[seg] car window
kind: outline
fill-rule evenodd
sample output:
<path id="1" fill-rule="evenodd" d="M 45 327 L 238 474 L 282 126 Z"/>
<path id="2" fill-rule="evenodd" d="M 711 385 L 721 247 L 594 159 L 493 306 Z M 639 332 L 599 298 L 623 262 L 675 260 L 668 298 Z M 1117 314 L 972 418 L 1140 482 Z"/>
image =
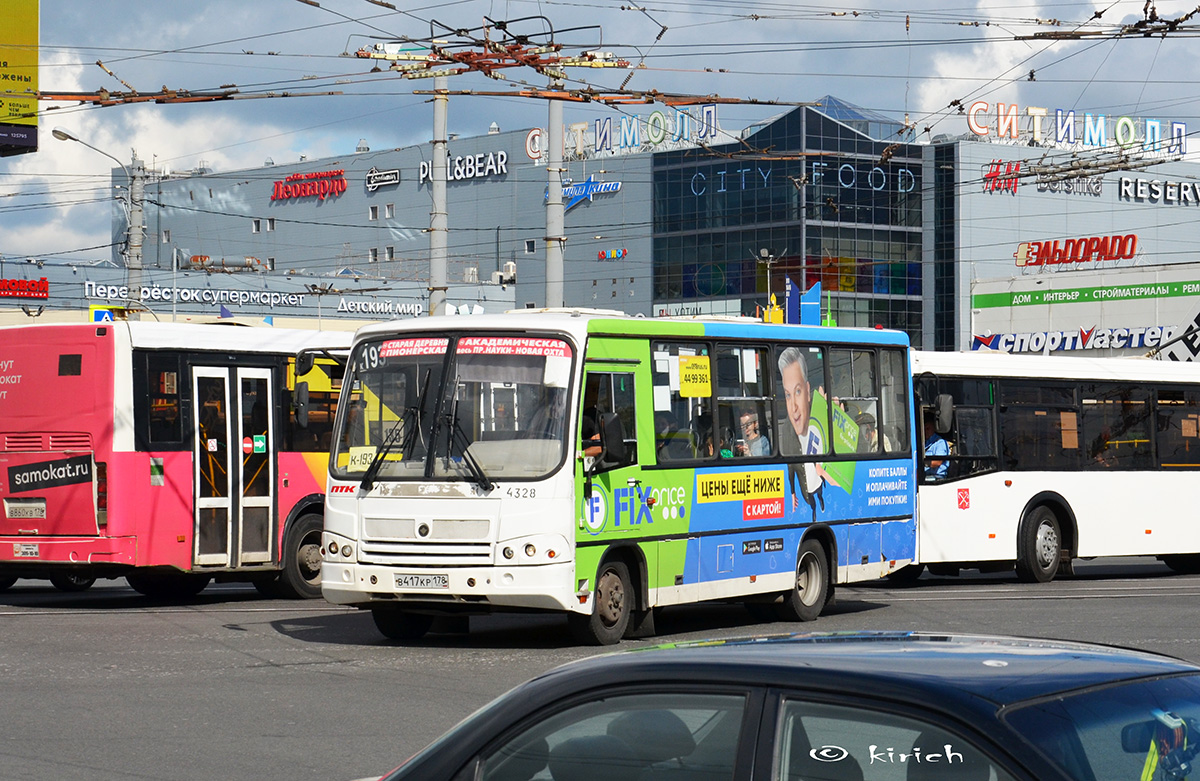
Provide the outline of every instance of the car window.
<path id="1" fill-rule="evenodd" d="M 693 779 L 700 781 L 720 781 L 733 778 L 738 741 L 746 708 L 744 696 L 676 693 L 649 693 L 610 697 L 591 701 L 555 713 L 483 755 L 481 781 L 662 781 Z"/>
<path id="2" fill-rule="evenodd" d="M 1129 682 L 1056 698 L 1015 709 L 1006 716 L 1006 721 L 1060 767 L 1071 778 L 1080 781 L 1101 781 L 1134 779 L 1198 777 L 1195 772 L 1180 770 L 1187 765 L 1194 765 L 1197 752 L 1196 734 L 1200 731 L 1200 675 Z M 1178 775 L 1169 775 L 1168 770 L 1178 771 Z"/>
<path id="3" fill-rule="evenodd" d="M 1012 776 L 996 766 L 968 741 L 934 726 L 905 717 L 869 710 L 786 699 L 782 703 L 776 739 L 773 778 L 777 781 L 1011 781 Z"/>

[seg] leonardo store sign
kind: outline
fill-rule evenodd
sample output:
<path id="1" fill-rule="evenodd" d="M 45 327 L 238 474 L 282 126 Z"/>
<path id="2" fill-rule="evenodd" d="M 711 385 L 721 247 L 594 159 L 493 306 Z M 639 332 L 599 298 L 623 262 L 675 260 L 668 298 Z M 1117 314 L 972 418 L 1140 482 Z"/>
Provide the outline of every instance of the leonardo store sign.
<path id="1" fill-rule="evenodd" d="M 295 198 L 317 198 L 322 201 L 331 196 L 339 195 L 348 189 L 343 168 L 329 171 L 292 174 L 284 180 L 274 182 L 272 194 L 270 200 L 287 200 Z"/>

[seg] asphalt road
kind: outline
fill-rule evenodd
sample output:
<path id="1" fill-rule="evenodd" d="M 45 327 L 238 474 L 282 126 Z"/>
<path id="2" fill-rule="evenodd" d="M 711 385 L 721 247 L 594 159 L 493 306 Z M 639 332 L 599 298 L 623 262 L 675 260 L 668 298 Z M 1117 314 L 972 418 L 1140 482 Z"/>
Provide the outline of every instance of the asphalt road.
<path id="1" fill-rule="evenodd" d="M 62 594 L 43 581 L 22 581 L 0 595 L 0 778 L 16 781 L 75 778 L 103 781 L 252 779 L 265 781 L 342 780 L 379 776 L 491 698 L 535 674 L 565 661 L 610 650 L 573 647 L 562 616 L 519 615 L 473 618 L 470 634 L 433 634 L 417 646 L 400 646 L 378 636 L 369 615 L 318 602 L 263 600 L 249 587 L 216 584 L 188 605 L 151 604 L 120 581 L 102 581 L 84 594 Z M 1012 574 L 923 579 L 905 588 L 884 582 L 837 589 L 837 602 L 814 624 L 759 624 L 740 606 L 702 606 L 664 610 L 656 641 L 624 642 L 624 648 L 677 640 L 803 630 L 893 629 L 1017 634 L 1114 643 L 1172 654 L 1200 663 L 1200 641 L 1187 618 L 1200 591 L 1200 576 L 1176 576 L 1153 560 L 1125 559 L 1076 565 L 1076 576 L 1046 584 L 1020 584 Z"/>

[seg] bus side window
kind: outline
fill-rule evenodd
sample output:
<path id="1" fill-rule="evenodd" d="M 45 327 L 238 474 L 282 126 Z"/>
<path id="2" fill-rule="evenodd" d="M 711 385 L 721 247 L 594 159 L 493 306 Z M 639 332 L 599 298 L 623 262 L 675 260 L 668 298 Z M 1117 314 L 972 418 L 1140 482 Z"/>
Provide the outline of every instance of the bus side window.
<path id="1" fill-rule="evenodd" d="M 707 345 L 703 343 L 683 342 L 654 342 L 652 346 L 652 397 L 654 401 L 655 441 L 658 463 L 704 460 L 715 457 L 716 444 L 713 440 L 712 389 L 711 364 Z M 681 368 L 686 362 L 699 369 L 689 372 L 690 382 L 684 382 Z"/>
<path id="2" fill-rule="evenodd" d="M 909 421 L 908 376 L 907 353 L 900 349 L 885 349 L 880 351 L 880 379 L 881 385 L 879 414 L 876 421 L 877 431 L 881 434 L 880 440 L 886 453 L 905 453 L 910 451 Z"/>
<path id="3" fill-rule="evenodd" d="M 180 361 L 178 355 L 150 353 L 146 355 L 146 436 L 151 445 L 178 444 L 184 440 L 180 372 Z"/>
<path id="4" fill-rule="evenodd" d="M 593 456 L 599 453 L 601 426 L 615 414 L 620 423 L 623 443 L 606 443 L 609 449 L 599 456 L 598 472 L 637 464 L 636 412 L 634 388 L 634 374 L 628 373 L 589 372 L 586 380 L 580 426 L 580 452 Z M 615 430 L 611 426 L 605 430 L 611 433 Z"/>
<path id="5" fill-rule="evenodd" d="M 765 457 L 771 455 L 773 424 L 769 391 L 771 360 L 767 347 L 725 345 L 720 343 L 716 349 L 716 371 L 717 415 L 716 429 L 713 433 L 714 451 L 723 457 Z"/>

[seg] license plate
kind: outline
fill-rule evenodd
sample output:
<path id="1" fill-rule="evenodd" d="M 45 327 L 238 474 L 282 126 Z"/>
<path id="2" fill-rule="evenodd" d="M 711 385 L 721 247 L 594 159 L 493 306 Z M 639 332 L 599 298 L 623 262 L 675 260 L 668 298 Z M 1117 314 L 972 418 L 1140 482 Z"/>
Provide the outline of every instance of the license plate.
<path id="1" fill-rule="evenodd" d="M 13 543 L 13 555 L 17 558 L 39 558 L 39 545 L 36 543 Z"/>
<path id="2" fill-rule="evenodd" d="M 395 574 L 395 588 L 410 589 L 449 589 L 448 575 L 444 574 Z"/>
<path id="3" fill-rule="evenodd" d="M 44 500 L 27 501 L 9 500 L 4 501 L 5 514 L 10 519 L 46 519 L 46 506 Z"/>

